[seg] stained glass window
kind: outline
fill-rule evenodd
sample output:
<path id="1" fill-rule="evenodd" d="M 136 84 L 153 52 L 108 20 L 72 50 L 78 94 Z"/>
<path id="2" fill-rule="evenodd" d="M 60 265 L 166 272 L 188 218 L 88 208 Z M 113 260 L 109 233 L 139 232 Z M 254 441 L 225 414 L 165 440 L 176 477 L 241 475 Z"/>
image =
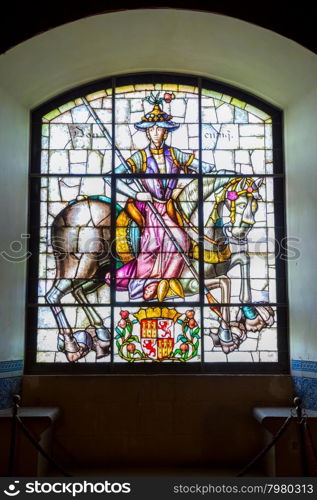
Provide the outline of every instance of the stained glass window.
<path id="1" fill-rule="evenodd" d="M 30 235 L 27 365 L 30 372 L 113 372 L 132 371 L 231 372 L 281 372 L 286 370 L 287 331 L 285 261 L 281 247 L 284 238 L 283 181 L 281 138 L 281 112 L 252 96 L 209 80 L 172 75 L 145 74 L 117 78 L 76 90 L 42 106 L 33 112 L 33 145 L 30 181 Z"/>

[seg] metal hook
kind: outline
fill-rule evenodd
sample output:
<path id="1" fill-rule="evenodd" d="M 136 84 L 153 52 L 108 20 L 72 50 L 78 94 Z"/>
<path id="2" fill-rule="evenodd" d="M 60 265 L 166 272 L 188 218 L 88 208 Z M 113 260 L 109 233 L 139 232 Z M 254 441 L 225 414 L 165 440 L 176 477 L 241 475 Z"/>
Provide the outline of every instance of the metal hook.
<path id="1" fill-rule="evenodd" d="M 18 409 L 20 406 L 21 400 L 21 396 L 19 394 L 15 394 L 12 396 L 13 406 L 13 416 L 16 416 L 18 411 Z"/>
<path id="2" fill-rule="evenodd" d="M 293 401 L 294 404 L 297 417 L 298 423 L 302 423 L 303 417 L 302 406 L 302 402 L 301 398 L 297 397 L 295 397 Z"/>

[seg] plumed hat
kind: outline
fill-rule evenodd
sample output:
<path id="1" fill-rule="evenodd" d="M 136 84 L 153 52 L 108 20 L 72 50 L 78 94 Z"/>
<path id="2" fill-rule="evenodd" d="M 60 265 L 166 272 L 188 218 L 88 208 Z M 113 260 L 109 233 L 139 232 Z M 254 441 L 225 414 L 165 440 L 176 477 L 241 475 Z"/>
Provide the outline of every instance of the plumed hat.
<path id="1" fill-rule="evenodd" d="M 162 98 L 158 99 L 158 93 L 155 97 L 152 93 L 151 96 L 146 98 L 149 103 L 154 104 L 153 109 L 142 117 L 140 122 L 134 124 L 135 128 L 139 130 L 145 130 L 155 125 L 160 127 L 165 128 L 170 131 L 175 130 L 181 125 L 172 121 L 172 116 L 166 113 L 161 109 L 160 105 L 162 104 L 163 100 Z"/>

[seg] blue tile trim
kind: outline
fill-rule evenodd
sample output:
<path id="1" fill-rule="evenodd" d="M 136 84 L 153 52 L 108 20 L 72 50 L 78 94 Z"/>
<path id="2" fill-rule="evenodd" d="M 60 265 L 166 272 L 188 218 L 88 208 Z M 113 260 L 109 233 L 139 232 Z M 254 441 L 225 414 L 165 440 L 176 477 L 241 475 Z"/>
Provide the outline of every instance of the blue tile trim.
<path id="1" fill-rule="evenodd" d="M 293 371 L 310 372 L 316 372 L 317 374 L 317 361 L 299 360 L 292 360 L 291 363 L 291 367 Z"/>
<path id="2" fill-rule="evenodd" d="M 0 379 L 0 409 L 12 408 L 12 395 L 20 392 L 22 377 L 20 376 L 18 377 L 9 377 Z"/>
<path id="3" fill-rule="evenodd" d="M 302 399 L 303 407 L 307 409 L 313 410 L 317 410 L 317 379 L 315 378 L 304 377 L 294 376 L 292 381 L 294 382 L 296 395 Z"/>
<path id="4" fill-rule="evenodd" d="M 11 372 L 18 371 L 22 371 L 23 367 L 23 360 L 11 360 L 7 361 L 0 361 L 0 373 Z"/>

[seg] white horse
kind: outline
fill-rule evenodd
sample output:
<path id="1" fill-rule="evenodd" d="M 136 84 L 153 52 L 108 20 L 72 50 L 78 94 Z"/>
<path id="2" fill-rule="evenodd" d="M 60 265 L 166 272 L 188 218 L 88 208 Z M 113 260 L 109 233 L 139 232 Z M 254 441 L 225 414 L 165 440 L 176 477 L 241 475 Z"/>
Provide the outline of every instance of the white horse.
<path id="1" fill-rule="evenodd" d="M 234 266 L 240 266 L 241 283 L 239 296 L 241 304 L 239 319 L 230 317 L 230 308 L 225 306 L 215 310 L 217 314 L 213 313 L 214 318 L 219 324 L 217 335 L 212 334 L 215 345 L 220 345 L 225 353 L 235 350 L 246 337 L 246 331 L 259 331 L 266 326 L 272 326 L 274 319 L 274 312 L 269 305 L 243 306 L 252 302 L 250 278 L 250 258 L 247 251 L 247 237 L 255 222 L 255 216 L 261 197 L 258 190 L 264 180 L 242 177 L 220 177 L 221 170 L 216 177 L 205 177 L 203 181 L 203 198 L 206 203 L 214 195 L 212 211 L 204 225 L 203 245 L 204 251 L 204 276 L 206 288 L 211 291 L 217 288 L 221 289 L 221 302 L 228 305 L 231 301 L 231 281 L 227 274 Z M 194 186 L 186 186 L 178 198 L 178 205 L 189 225 L 188 233 L 192 240 L 194 248 L 192 262 L 197 271 L 199 270 L 198 251 L 198 230 L 190 221 L 197 218 L 198 203 L 188 201 L 188 191 L 190 190 L 192 199 L 198 199 L 193 190 L 198 190 L 198 183 Z M 199 293 L 199 283 L 192 276 L 188 267 L 183 274 L 181 281 L 186 295 Z M 224 224 L 223 221 L 225 209 L 229 215 L 231 222 Z"/>

